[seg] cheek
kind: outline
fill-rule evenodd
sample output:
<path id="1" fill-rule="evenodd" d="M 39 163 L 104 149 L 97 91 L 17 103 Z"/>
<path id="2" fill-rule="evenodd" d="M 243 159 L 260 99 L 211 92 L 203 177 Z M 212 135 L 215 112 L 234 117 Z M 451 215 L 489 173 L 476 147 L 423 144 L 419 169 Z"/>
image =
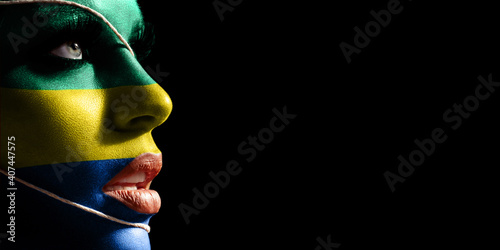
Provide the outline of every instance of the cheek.
<path id="1" fill-rule="evenodd" d="M 16 135 L 18 154 L 30 155 L 18 158 L 17 167 L 51 164 L 55 162 L 69 162 L 87 160 L 92 158 L 92 148 L 99 144 L 100 136 L 102 132 L 102 124 L 104 109 L 105 92 L 101 90 L 26 90 L 1 88 L 1 95 L 2 141 L 8 136 Z"/>
<path id="2" fill-rule="evenodd" d="M 114 126 L 111 121 L 119 121 L 123 114 L 133 114 L 134 110 L 139 110 L 139 105 L 148 106 L 147 101 L 133 103 L 129 101 L 122 101 L 121 96 L 125 94 L 134 96 L 133 86 L 126 86 L 106 89 L 61 90 L 32 90 L 0 88 L 1 102 L 0 118 L 1 124 L 0 136 L 2 146 L 7 143 L 7 137 L 16 136 L 16 168 L 62 163 L 116 159 L 134 158 L 144 152 L 160 153 L 153 140 L 150 131 L 134 130 L 112 130 Z M 148 99 L 155 99 L 154 93 L 158 92 L 156 84 L 142 87 L 149 93 Z M 2 163 L 8 161 L 3 153 L 0 157 Z"/>

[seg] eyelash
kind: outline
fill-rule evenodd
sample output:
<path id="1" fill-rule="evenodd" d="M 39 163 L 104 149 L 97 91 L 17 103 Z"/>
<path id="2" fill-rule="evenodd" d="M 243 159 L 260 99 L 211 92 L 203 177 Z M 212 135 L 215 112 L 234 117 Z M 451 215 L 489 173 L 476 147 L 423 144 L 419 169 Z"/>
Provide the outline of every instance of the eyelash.
<path id="1" fill-rule="evenodd" d="M 79 68 L 84 65 L 89 63 L 89 58 L 85 59 L 78 60 L 66 58 L 61 57 L 49 54 L 46 54 L 40 58 L 42 62 L 47 64 L 57 70 L 70 70 Z M 85 54 L 84 57 L 85 58 Z"/>
<path id="2" fill-rule="evenodd" d="M 51 38 L 41 44 L 35 46 L 25 51 L 29 61 L 33 62 L 32 67 L 40 69 L 47 70 L 52 72 L 76 69 L 86 64 L 91 63 L 100 55 L 99 50 L 103 49 L 98 46 L 98 39 L 102 29 L 101 23 L 92 17 L 85 15 L 78 18 L 75 23 L 74 19 L 65 21 L 60 26 L 45 31 L 47 36 Z M 153 27 L 150 23 L 147 23 L 135 33 L 136 35 L 130 39 L 130 44 L 136 55 L 137 60 L 140 62 L 147 58 L 151 51 L 155 37 Z M 77 41 L 81 46 L 83 54 L 83 58 L 79 60 L 65 58 L 49 54 L 54 49 L 58 46 L 67 41 Z"/>
<path id="3" fill-rule="evenodd" d="M 96 41 L 101 32 L 101 27 L 97 21 L 91 19 L 91 17 L 82 16 L 75 21 L 73 20 L 64 21 L 60 26 L 45 30 L 41 30 L 39 35 L 42 36 L 49 37 L 48 39 L 38 44 L 28 48 L 23 52 L 21 56 L 26 59 L 35 68 L 42 68 L 49 69 L 49 71 L 54 71 L 71 69 L 75 69 L 87 63 L 91 62 L 90 52 L 96 44 Z M 82 49 L 83 57 L 81 60 L 77 60 L 65 58 L 50 54 L 50 51 L 56 48 L 67 41 L 73 41 L 78 42 Z"/>
<path id="4" fill-rule="evenodd" d="M 149 55 L 155 43 L 155 39 L 154 26 L 150 23 L 146 22 L 143 27 L 136 32 L 136 36 L 132 38 L 130 44 L 136 55 L 137 60 L 140 62 L 146 59 Z"/>
<path id="5" fill-rule="evenodd" d="M 88 33 L 84 32 L 76 36 L 69 33 L 60 33 L 48 42 L 44 46 L 34 49 L 38 52 L 33 54 L 32 61 L 39 66 L 48 68 L 49 71 L 59 71 L 70 70 L 79 68 L 84 65 L 92 62 L 92 58 L 90 52 L 93 45 L 93 41 L 83 37 Z M 83 55 L 81 59 L 74 59 L 66 58 L 51 54 L 50 51 L 54 49 L 62 44 L 68 41 L 77 41 L 80 46 L 81 46 Z"/>
<path id="6" fill-rule="evenodd" d="M 75 66 L 82 65 L 84 61 L 88 62 L 92 62 L 92 50 L 95 50 L 96 40 L 100 31 L 96 31 L 96 29 L 85 28 L 85 30 L 78 31 L 78 29 L 68 29 L 60 32 L 53 41 L 59 41 L 57 42 L 52 42 L 52 46 L 44 51 L 49 51 L 53 49 L 54 45 L 59 45 L 67 41 L 74 41 L 78 42 L 82 49 L 83 55 L 83 59 L 79 60 L 69 59 L 51 55 L 49 54 L 47 58 L 51 58 L 51 61 L 61 60 L 60 65 Z M 152 25 L 148 23 L 146 23 L 144 28 L 138 31 L 136 36 L 131 38 L 130 44 L 136 55 L 137 60 L 141 62 L 148 57 L 154 45 L 155 39 L 154 31 Z M 44 52 L 45 54 L 49 53 Z"/>

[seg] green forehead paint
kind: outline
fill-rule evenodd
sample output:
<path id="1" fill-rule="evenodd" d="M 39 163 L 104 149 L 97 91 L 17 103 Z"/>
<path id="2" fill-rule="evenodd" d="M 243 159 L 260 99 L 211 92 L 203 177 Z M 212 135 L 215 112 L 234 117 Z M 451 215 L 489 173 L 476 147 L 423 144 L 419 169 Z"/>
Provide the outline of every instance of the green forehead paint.
<path id="1" fill-rule="evenodd" d="M 119 39 L 121 41 L 122 41 L 127 48 L 131 53 L 134 57 L 134 53 L 132 49 L 128 43 L 121 35 L 116 29 L 103 15 L 96 11 L 91 8 L 81 4 L 69 1 L 61 0 L 14 0 L 12 1 L 2 1 L 1 0 L 0 5 L 11 5 L 20 4 L 39 3 L 43 3 L 58 4 L 74 6 L 78 7 L 87 11 L 95 15 L 99 18 L 102 19 L 105 24 L 109 26 Z"/>

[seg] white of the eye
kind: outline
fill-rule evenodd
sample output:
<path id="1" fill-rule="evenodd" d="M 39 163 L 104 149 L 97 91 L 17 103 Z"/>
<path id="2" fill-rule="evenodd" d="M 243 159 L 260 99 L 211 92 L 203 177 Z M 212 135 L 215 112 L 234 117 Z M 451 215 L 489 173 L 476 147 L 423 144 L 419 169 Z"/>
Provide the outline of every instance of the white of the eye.
<path id="1" fill-rule="evenodd" d="M 52 54 L 61 57 L 70 59 L 81 60 L 83 55 L 82 50 L 77 42 L 64 42 L 59 46 L 51 51 L 49 52 Z"/>

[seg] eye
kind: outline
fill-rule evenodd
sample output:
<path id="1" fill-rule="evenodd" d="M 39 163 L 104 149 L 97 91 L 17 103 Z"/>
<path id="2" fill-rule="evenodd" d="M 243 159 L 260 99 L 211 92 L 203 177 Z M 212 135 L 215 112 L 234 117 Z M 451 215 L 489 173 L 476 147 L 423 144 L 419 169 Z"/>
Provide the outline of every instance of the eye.
<path id="1" fill-rule="evenodd" d="M 82 59 L 83 52 L 81 47 L 79 43 L 74 41 L 69 41 L 63 43 L 54 49 L 50 51 L 50 53 L 56 56 L 57 56 L 69 59 L 80 60 Z"/>

